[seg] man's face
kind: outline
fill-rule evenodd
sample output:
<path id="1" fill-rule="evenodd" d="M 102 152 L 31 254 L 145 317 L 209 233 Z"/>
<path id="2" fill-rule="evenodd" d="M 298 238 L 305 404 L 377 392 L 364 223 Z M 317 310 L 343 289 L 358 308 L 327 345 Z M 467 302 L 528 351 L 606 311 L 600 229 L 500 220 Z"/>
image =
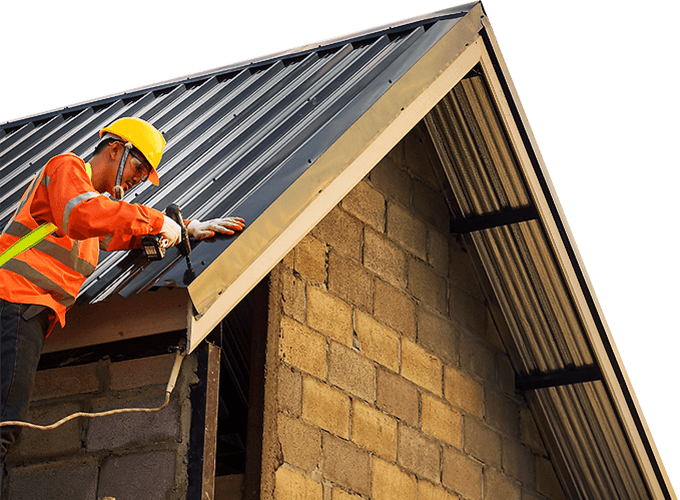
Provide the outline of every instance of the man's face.
<path id="1" fill-rule="evenodd" d="M 150 166 L 144 163 L 142 159 L 131 151 L 126 160 L 121 182 L 121 186 L 125 192 L 141 182 L 147 179 L 150 171 Z M 110 187 L 107 185 L 107 191 L 112 194 L 116 179 L 120 162 L 124 153 L 125 148 L 123 144 L 119 142 L 113 142 L 110 146 L 111 150 L 110 152 L 111 164 L 109 171 Z"/>

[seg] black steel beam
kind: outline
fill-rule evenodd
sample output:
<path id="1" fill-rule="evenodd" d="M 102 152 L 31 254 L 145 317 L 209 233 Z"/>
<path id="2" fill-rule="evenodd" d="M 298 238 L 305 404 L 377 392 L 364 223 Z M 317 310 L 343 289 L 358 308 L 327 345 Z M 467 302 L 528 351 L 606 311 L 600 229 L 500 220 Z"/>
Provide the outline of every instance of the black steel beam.
<path id="1" fill-rule="evenodd" d="M 450 224 L 451 233 L 462 234 L 522 222 L 538 219 L 538 212 L 534 206 L 528 206 L 515 209 L 504 210 L 488 214 L 477 216 L 467 218 L 463 220 L 452 220 Z"/>
<path id="2" fill-rule="evenodd" d="M 548 372 L 517 377 L 515 383 L 516 389 L 522 391 L 527 391 L 552 387 L 602 380 L 602 374 L 600 368 L 595 365 L 589 365 L 578 368 Z"/>

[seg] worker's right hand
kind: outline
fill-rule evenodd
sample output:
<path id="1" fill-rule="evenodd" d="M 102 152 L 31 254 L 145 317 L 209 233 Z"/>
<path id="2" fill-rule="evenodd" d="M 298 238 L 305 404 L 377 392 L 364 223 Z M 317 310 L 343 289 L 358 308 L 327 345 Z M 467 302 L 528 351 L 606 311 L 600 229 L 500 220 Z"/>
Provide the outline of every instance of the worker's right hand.
<path id="1" fill-rule="evenodd" d="M 167 241 L 167 247 L 173 246 L 179 243 L 181 239 L 181 227 L 172 219 L 166 215 L 164 215 L 164 223 L 160 233 Z"/>

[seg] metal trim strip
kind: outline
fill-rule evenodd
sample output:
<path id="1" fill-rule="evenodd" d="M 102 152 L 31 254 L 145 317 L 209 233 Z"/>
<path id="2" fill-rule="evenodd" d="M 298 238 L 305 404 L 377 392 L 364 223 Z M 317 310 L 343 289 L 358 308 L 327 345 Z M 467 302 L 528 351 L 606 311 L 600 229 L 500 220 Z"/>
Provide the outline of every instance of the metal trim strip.
<path id="1" fill-rule="evenodd" d="M 644 476 L 651 495 L 655 498 L 676 498 L 619 355 L 580 256 L 558 200 L 525 115 L 492 31 L 488 22 L 484 22 L 486 37 L 498 67 L 485 47 L 481 62 L 496 102 L 502 114 L 512 142 L 512 146 L 520 155 L 520 161 L 549 240 L 575 303 L 599 365 L 602 369 L 604 382 L 610 394 Z"/>
<path id="2" fill-rule="evenodd" d="M 192 318 L 188 333 L 188 350 L 192 350 L 251 288 L 368 173 L 375 164 L 448 93 L 479 61 L 482 43 L 478 36 L 483 14 L 481 5 L 477 4 L 465 17 L 452 21 L 450 29 L 397 81 L 284 193 L 189 286 L 189 293 L 198 314 Z"/>

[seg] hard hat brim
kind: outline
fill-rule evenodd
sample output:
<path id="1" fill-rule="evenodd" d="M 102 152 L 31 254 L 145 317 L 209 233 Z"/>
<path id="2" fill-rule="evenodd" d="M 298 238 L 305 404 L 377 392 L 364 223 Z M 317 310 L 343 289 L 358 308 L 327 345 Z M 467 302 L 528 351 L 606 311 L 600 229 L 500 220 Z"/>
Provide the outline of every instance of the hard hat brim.
<path id="1" fill-rule="evenodd" d="M 152 167 L 150 172 L 149 175 L 148 179 L 153 185 L 158 186 L 159 186 L 159 178 L 156 169 Z"/>

